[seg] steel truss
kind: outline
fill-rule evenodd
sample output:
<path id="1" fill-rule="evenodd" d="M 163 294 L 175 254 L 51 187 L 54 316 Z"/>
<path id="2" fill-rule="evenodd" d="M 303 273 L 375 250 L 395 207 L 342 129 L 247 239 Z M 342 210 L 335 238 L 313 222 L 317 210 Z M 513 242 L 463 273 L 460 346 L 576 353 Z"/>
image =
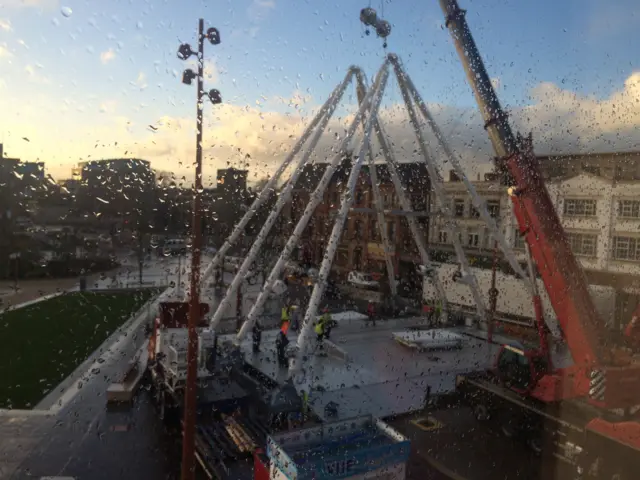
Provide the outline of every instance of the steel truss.
<path id="1" fill-rule="evenodd" d="M 420 123 L 418 111 L 436 138 L 436 146 L 446 157 L 464 183 L 472 199 L 472 204 L 478 211 L 515 272 L 523 278 L 527 277 L 486 206 L 486 202 L 480 197 L 462 169 L 459 161 L 444 138 L 427 107 L 395 54 L 389 54 L 378 71 L 371 88 L 367 89 L 364 75 L 358 67 L 352 66 L 343 80 L 336 88 L 308 126 L 301 137 L 219 250 L 202 276 L 203 285 L 220 265 L 222 259 L 231 246 L 239 239 L 248 223 L 260 206 L 268 200 L 282 174 L 292 163 L 295 156 L 301 152 L 306 141 L 311 139 L 304 153 L 295 165 L 293 172 L 240 268 L 210 320 L 210 328 L 215 329 L 221 320 L 225 310 L 235 299 L 237 293 L 285 204 L 291 200 L 293 190 L 348 86 L 355 76 L 359 107 L 336 153 L 331 160 L 272 270 L 269 274 L 257 299 L 236 337 L 236 343 L 240 343 L 256 322 L 276 282 L 282 275 L 288 261 L 346 153 L 350 151 L 351 142 L 361 124 L 365 132 L 355 152 L 349 176 L 341 197 L 340 205 L 299 334 L 297 353 L 290 366 L 290 376 L 301 373 L 303 360 L 313 333 L 313 327 L 347 217 L 353 206 L 355 188 L 366 156 L 369 163 L 375 211 L 382 241 L 392 294 L 396 295 L 396 281 L 391 256 L 391 249 L 385 226 L 385 212 L 378 185 L 374 157 L 371 151 L 371 138 L 374 131 L 379 144 L 411 233 L 417 246 L 423 264 L 428 268 L 431 263 L 425 241 L 398 173 L 398 162 L 393 153 L 378 117 L 378 113 L 389 75 L 389 66 L 393 67 L 430 180 L 440 214 L 444 216 L 463 275 L 459 281 L 469 286 L 475 301 L 477 320 L 484 321 L 486 309 L 483 298 L 460 241 L 459 228 L 452 215 L 441 175 L 427 145 Z M 441 300 L 444 312 L 448 311 L 444 288 L 436 274 L 430 276 Z"/>

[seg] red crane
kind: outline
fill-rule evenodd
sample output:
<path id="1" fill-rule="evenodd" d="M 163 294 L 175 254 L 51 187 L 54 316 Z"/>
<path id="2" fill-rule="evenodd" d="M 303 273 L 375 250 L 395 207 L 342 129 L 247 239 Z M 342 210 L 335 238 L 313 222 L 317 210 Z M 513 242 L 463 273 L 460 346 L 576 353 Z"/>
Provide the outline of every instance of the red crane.
<path id="1" fill-rule="evenodd" d="M 511 198 L 520 233 L 526 241 L 531 257 L 544 284 L 574 361 L 572 367 L 555 368 L 547 359 L 543 348 L 523 351 L 505 346 L 498 356 L 494 375 L 499 382 L 498 388 L 482 381 L 467 380 L 477 393 L 498 402 L 506 400 L 509 409 L 519 402 L 526 415 L 536 414 L 543 424 L 550 418 L 558 420 L 559 407 L 568 401 L 571 409 L 581 409 L 584 421 L 576 423 L 578 430 L 584 432 L 584 452 L 589 452 L 582 465 L 588 465 L 597 478 L 631 478 L 623 465 L 636 460 L 640 446 L 640 366 L 628 351 L 609 341 L 605 325 L 594 307 L 583 272 L 573 254 L 542 177 L 540 166 L 531 146 L 513 133 L 497 97 L 465 19 L 465 11 L 460 8 L 456 0 L 439 0 L 446 19 L 446 25 L 452 37 L 485 123 L 485 127 L 496 154 L 495 165 Z M 625 333 L 627 338 L 636 338 L 637 320 L 633 320 Z M 551 414 L 543 412 L 537 405 L 547 406 Z M 515 399 L 510 394 L 514 392 L 519 395 Z"/>
<path id="2" fill-rule="evenodd" d="M 557 370 L 541 361 L 538 366 L 545 369 L 535 372 L 538 377 L 529 395 L 547 401 L 553 401 L 568 398 L 588 396 L 600 406 L 611 408 L 625 408 L 639 404 L 638 392 L 640 387 L 640 365 L 632 363 L 630 357 L 608 343 L 606 329 L 593 304 L 583 272 L 572 252 L 550 196 L 546 188 L 538 161 L 531 148 L 523 148 L 523 143 L 513 133 L 491 83 L 461 10 L 455 0 L 439 0 L 446 17 L 446 23 L 451 33 L 484 120 L 486 129 L 496 154 L 495 163 L 510 194 L 520 233 L 526 241 L 540 276 L 543 282 L 573 357 L 574 366 Z M 593 389 L 601 374 L 606 377 L 606 389 Z"/>

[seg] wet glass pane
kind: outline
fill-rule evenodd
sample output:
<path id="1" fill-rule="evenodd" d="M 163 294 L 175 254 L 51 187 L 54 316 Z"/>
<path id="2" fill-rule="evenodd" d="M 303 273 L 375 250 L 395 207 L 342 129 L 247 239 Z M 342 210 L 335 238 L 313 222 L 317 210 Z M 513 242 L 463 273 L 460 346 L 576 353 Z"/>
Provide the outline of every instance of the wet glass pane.
<path id="1" fill-rule="evenodd" d="M 0 478 L 405 479 L 636 479 L 640 470 L 640 330 L 640 226 L 639 68 L 634 40 L 640 11 L 633 0 L 549 2 L 439 0 L 312 2 L 289 0 L 238 0 L 231 2 L 0 0 Z"/>

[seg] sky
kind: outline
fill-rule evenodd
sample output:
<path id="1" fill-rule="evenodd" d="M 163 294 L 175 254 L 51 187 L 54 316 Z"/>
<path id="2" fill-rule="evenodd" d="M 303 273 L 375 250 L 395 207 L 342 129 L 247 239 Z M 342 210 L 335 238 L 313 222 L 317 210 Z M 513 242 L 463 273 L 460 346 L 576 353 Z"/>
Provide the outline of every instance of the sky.
<path id="1" fill-rule="evenodd" d="M 191 178 L 195 147 L 195 87 L 181 84 L 182 71 L 195 63 L 178 60 L 176 53 L 180 43 L 195 43 L 198 17 L 221 31 L 220 45 L 205 44 L 205 89 L 218 88 L 224 101 L 219 105 L 204 104 L 205 181 L 226 165 L 250 168 L 252 181 L 271 174 L 352 63 L 360 66 L 371 79 L 385 56 L 382 41 L 372 32 L 368 36 L 359 20 L 359 9 L 370 6 L 393 25 L 386 52 L 397 53 L 450 141 L 472 174 L 488 166 L 492 153 L 437 0 L 370 1 L 272 0 L 189 1 L 149 0 L 110 1 L 0 0 L 0 138 L 7 156 L 46 163 L 47 172 L 58 178 L 66 178 L 77 161 L 105 158 L 134 157 L 149 159 L 155 169 Z M 524 2 L 520 0 L 459 1 L 501 100 L 517 129 L 534 132 L 534 146 L 539 153 L 632 150 L 640 147 L 640 67 L 635 38 L 640 22 L 640 6 L 633 0 L 577 0 Z M 415 144 L 396 84 L 390 80 L 380 114 L 400 161 L 410 161 Z M 326 159 L 355 110 L 356 99 L 350 89 L 314 159 Z"/>

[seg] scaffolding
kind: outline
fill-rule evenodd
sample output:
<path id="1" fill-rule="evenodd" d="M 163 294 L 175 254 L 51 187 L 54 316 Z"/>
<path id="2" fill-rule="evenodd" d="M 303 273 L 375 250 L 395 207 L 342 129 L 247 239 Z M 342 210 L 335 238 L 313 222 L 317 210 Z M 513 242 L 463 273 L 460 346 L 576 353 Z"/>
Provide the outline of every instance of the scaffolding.
<path id="1" fill-rule="evenodd" d="M 312 155 L 347 88 L 355 80 L 359 107 L 335 154 L 331 159 L 277 260 L 266 279 L 259 295 L 236 336 L 237 345 L 251 331 L 276 283 L 282 277 L 285 267 L 344 157 L 352 151 L 354 160 L 341 196 L 340 204 L 299 333 L 296 354 L 290 365 L 289 376 L 303 382 L 305 377 L 303 364 L 336 252 L 347 218 L 353 207 L 355 190 L 363 164 L 368 163 L 373 196 L 373 206 L 383 246 L 392 297 L 397 295 L 396 277 L 392 261 L 392 252 L 385 225 L 385 211 L 378 185 L 377 173 L 371 146 L 372 138 L 376 138 L 402 209 L 396 213 L 404 216 L 420 256 L 424 273 L 434 270 L 417 217 L 407 196 L 399 174 L 399 163 L 393 153 L 378 114 L 390 73 L 390 67 L 395 74 L 419 148 L 420 156 L 427 169 L 430 185 L 436 200 L 436 212 L 445 218 L 461 273 L 458 281 L 468 286 L 476 304 L 476 321 L 486 321 L 486 307 L 477 282 L 461 244 L 460 231 L 451 211 L 451 202 L 446 193 L 441 176 L 420 123 L 420 115 L 435 137 L 434 147 L 443 155 L 464 183 L 475 207 L 515 272 L 522 278 L 528 277 L 517 260 L 486 205 L 464 173 L 459 160 L 447 143 L 423 100 L 395 54 L 388 54 L 376 75 L 371 88 L 367 88 L 365 76 L 357 66 L 350 67 L 343 81 L 338 85 L 313 119 L 293 148 L 219 250 L 202 276 L 202 282 L 206 282 L 218 267 L 227 251 L 242 235 L 246 226 L 256 212 L 274 192 L 281 177 L 310 139 L 303 154 L 295 165 L 276 202 L 224 296 L 210 318 L 210 328 L 215 329 L 223 317 L 225 309 L 235 301 L 236 295 L 271 230 L 286 204 L 291 201 L 293 190 L 305 166 L 310 164 Z M 438 276 L 425 273 L 436 289 L 444 311 L 448 311 L 446 294 Z M 355 149 L 350 146 L 360 126 L 364 132 Z"/>

